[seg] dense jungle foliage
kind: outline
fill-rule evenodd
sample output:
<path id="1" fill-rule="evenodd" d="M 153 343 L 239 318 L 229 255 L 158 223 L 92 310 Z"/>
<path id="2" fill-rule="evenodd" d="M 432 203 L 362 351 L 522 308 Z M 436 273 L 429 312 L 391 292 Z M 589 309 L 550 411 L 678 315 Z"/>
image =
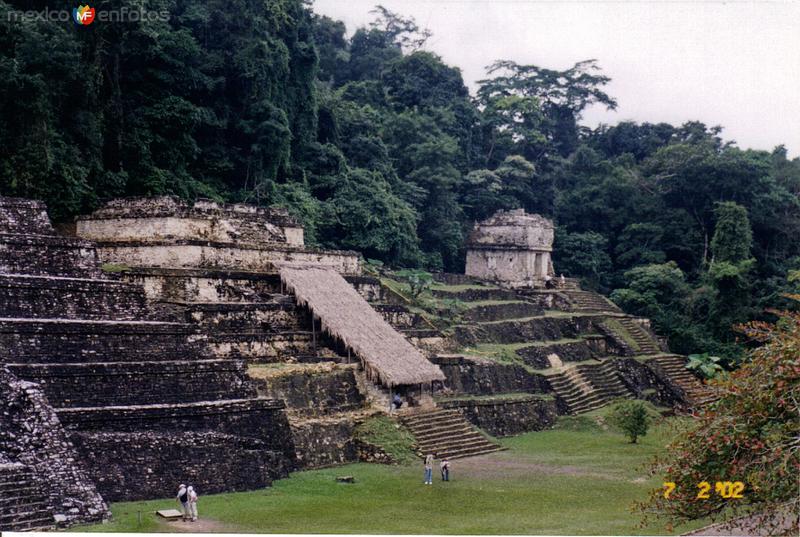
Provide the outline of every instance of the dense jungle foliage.
<path id="1" fill-rule="evenodd" d="M 393 266 L 462 271 L 465 238 L 473 222 L 503 208 L 521 207 L 554 218 L 558 226 L 555 269 L 609 294 L 629 312 L 649 316 L 677 352 L 709 352 L 733 359 L 741 353 L 730 325 L 760 316 L 765 306 L 779 305 L 791 271 L 800 269 L 800 159 L 789 160 L 783 146 L 770 152 L 741 149 L 721 138 L 721 128 L 690 121 L 680 126 L 626 122 L 591 130 L 580 123 L 582 113 L 590 104 L 616 108 L 616 101 L 603 90 L 609 79 L 591 59 L 563 71 L 502 60 L 492 65 L 472 96 L 457 67 L 447 65 L 425 44 L 430 34 L 408 19 L 378 7 L 371 24 L 348 35 L 343 23 L 314 13 L 302 0 L 123 0 L 93 3 L 97 11 L 124 6 L 170 12 L 168 20 L 157 22 L 99 22 L 82 28 L 71 23 L 8 19 L 10 10 L 72 9 L 72 2 L 0 0 L 0 193 L 44 199 L 57 221 L 93 209 L 103 199 L 120 196 L 164 194 L 286 206 L 304 222 L 310 245 L 354 249 Z"/>

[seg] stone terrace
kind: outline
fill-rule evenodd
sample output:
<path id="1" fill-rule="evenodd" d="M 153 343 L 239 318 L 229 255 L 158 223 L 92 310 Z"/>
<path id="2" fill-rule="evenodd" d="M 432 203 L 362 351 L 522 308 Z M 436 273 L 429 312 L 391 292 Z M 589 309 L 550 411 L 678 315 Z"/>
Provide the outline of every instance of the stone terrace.
<path id="1" fill-rule="evenodd" d="M 282 401 L 259 398 L 246 373 L 244 361 L 214 355 L 203 334 L 190 324 L 164 321 L 148 306 L 142 286 L 104 279 L 92 243 L 53 235 L 41 203 L 0 197 L 0 250 L 4 253 L 0 271 L 0 359 L 17 377 L 39 383 L 97 487 L 107 500 L 151 498 L 169 496 L 179 482 L 189 481 L 204 493 L 251 489 L 268 485 L 272 479 L 286 475 L 294 466 L 294 451 Z"/>
<path id="2" fill-rule="evenodd" d="M 299 307 L 284 288 L 272 262 L 283 260 L 302 260 L 337 269 L 367 299 L 381 294 L 379 281 L 359 275 L 358 257 L 348 252 L 308 250 L 302 247 L 302 229 L 283 212 L 240 205 L 221 205 L 198 201 L 191 206 L 171 198 L 117 200 L 78 221 L 77 231 L 81 236 L 99 241 L 99 255 L 104 263 L 124 263 L 114 275 L 118 280 L 142 285 L 149 300 L 158 304 L 161 311 L 191 324 L 207 341 L 215 359 L 241 361 L 263 396 L 285 401 L 298 467 L 309 468 L 355 461 L 359 457 L 353 437 L 354 428 L 370 412 L 361 370 L 349 362 L 346 349 L 322 333 L 306 308 Z M 206 249 L 202 257 L 192 257 L 187 245 L 201 247 Z M 159 256 L 162 247 L 173 257 Z"/>
<path id="3" fill-rule="evenodd" d="M 581 289 L 573 279 L 551 289 L 507 289 L 472 278 L 461 278 L 449 285 L 437 284 L 432 293 L 440 299 L 459 300 L 465 309 L 460 323 L 452 328 L 453 346 L 462 352 L 438 355 L 435 359 L 447 376 L 447 389 L 438 396 L 439 406 L 459 409 L 475 424 L 499 436 L 547 427 L 559 413 L 581 413 L 600 407 L 618 398 L 640 397 L 665 406 L 690 405 L 707 397 L 700 382 L 683 369 L 683 358 L 665 354 L 665 347 L 651 331 L 647 320 L 626 315 L 602 295 Z"/>
<path id="4" fill-rule="evenodd" d="M 78 218 L 76 229 L 80 237 L 95 241 L 103 262 L 134 267 L 189 268 L 201 268 L 252 271 L 271 271 L 274 263 L 283 261 L 312 263 L 327 266 L 345 274 L 359 273 L 358 254 L 354 252 L 316 250 L 304 247 L 302 227 L 283 210 L 258 208 L 249 205 L 233 204 L 220 204 L 207 200 L 200 200 L 191 205 L 173 197 L 129 198 L 111 201 L 90 215 Z"/>

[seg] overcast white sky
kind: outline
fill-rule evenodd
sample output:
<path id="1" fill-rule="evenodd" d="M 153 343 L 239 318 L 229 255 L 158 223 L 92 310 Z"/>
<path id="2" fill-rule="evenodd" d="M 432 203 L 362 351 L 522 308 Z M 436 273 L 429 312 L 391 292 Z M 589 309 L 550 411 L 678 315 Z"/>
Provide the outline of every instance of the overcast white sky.
<path id="1" fill-rule="evenodd" d="M 434 33 L 426 48 L 463 71 L 465 81 L 474 92 L 475 81 L 485 77 L 484 67 L 500 58 L 562 70 L 581 60 L 595 58 L 612 81 L 605 90 L 619 101 L 617 112 L 606 112 L 602 107 L 587 111 L 583 123 L 591 126 L 628 120 L 679 124 L 690 119 L 724 127 L 723 138 L 737 141 L 740 147 L 771 150 L 775 145 L 785 144 L 791 156 L 800 156 L 800 2 L 566 2 L 519 0 L 314 0 L 314 11 L 346 22 L 349 34 L 374 18 L 368 13 L 378 3 L 395 12 L 415 17 L 420 26 L 427 27 Z"/>

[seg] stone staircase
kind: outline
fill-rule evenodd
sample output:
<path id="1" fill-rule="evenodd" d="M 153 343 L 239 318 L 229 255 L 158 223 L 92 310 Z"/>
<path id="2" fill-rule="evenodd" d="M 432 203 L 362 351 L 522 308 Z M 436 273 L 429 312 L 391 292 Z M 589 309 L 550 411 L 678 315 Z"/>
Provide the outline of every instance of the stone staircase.
<path id="1" fill-rule="evenodd" d="M 468 422 L 460 412 L 456 410 L 435 409 L 428 411 L 420 411 L 404 415 L 400 418 L 402 423 L 412 432 L 416 440 L 418 453 L 422 456 L 435 453 L 438 459 L 447 458 L 452 459 L 468 457 L 486 454 L 504 449 L 500 446 L 492 442 Z"/>
<path id="2" fill-rule="evenodd" d="M 717 398 L 713 391 L 704 385 L 685 367 L 685 361 L 684 357 L 677 355 L 661 355 L 650 360 L 650 365 L 665 373 L 671 380 L 683 390 L 686 395 L 687 402 L 694 407 L 698 407 L 713 401 Z"/>
<path id="3" fill-rule="evenodd" d="M 597 293 L 576 288 L 568 288 L 563 291 L 568 297 L 573 306 L 573 311 L 594 312 L 608 312 L 621 313 L 621 310 L 612 302 L 603 296 Z"/>
<path id="4" fill-rule="evenodd" d="M 0 464 L 0 531 L 45 531 L 54 529 L 56 522 L 47 503 L 47 495 L 38 487 L 35 474 L 23 464 L 16 463 Z"/>
<path id="5" fill-rule="evenodd" d="M 549 377 L 550 385 L 555 393 L 564 403 L 569 413 L 576 414 L 590 411 L 601 407 L 609 403 L 613 399 L 622 397 L 627 398 L 633 396 L 615 373 L 610 361 L 597 364 L 582 364 L 566 366 L 562 371 Z"/>
<path id="6" fill-rule="evenodd" d="M 654 354 L 662 352 L 658 344 L 650 333 L 640 324 L 631 317 L 619 317 L 618 321 L 628 333 L 638 347 L 638 349 L 634 349 L 635 353 L 641 355 Z"/>

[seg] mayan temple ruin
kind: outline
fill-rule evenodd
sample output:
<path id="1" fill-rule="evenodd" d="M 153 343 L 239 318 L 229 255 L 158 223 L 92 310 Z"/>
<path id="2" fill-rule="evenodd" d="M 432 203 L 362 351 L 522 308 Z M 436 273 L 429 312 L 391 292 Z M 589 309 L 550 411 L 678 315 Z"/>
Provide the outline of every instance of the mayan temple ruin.
<path id="1" fill-rule="evenodd" d="M 659 405 L 686 408 L 703 402 L 709 395 L 650 329 L 648 320 L 627 315 L 603 296 L 581 289 L 575 280 L 556 277 L 552 262 L 553 222 L 520 210 L 499 213 L 477 225 L 470 238 L 466 275 L 441 274 L 431 293 L 440 299 L 457 301 L 465 307 L 449 328 L 436 327 L 379 278 L 363 274 L 357 253 L 305 248 L 302 226 L 283 210 L 163 197 L 113 200 L 75 222 L 74 237 L 56 234 L 41 202 L 0 197 L 0 490 L 14 490 L 14 496 L 0 498 L 0 529 L 45 529 L 108 518 L 107 502 L 170 497 L 176 484 L 189 478 L 205 493 L 259 489 L 296 471 L 362 460 L 392 462 L 380 447 L 358 440 L 353 431 L 370 416 L 388 414 L 392 396 L 399 393 L 408 404 L 392 416 L 415 436 L 417 450 L 458 459 L 501 449 L 482 430 L 499 437 L 548 428 L 558 415 L 585 412 L 619 398 L 643 398 Z M 491 360 L 487 348 L 513 354 L 514 360 Z M 41 491 L 40 483 L 58 483 Z"/>

